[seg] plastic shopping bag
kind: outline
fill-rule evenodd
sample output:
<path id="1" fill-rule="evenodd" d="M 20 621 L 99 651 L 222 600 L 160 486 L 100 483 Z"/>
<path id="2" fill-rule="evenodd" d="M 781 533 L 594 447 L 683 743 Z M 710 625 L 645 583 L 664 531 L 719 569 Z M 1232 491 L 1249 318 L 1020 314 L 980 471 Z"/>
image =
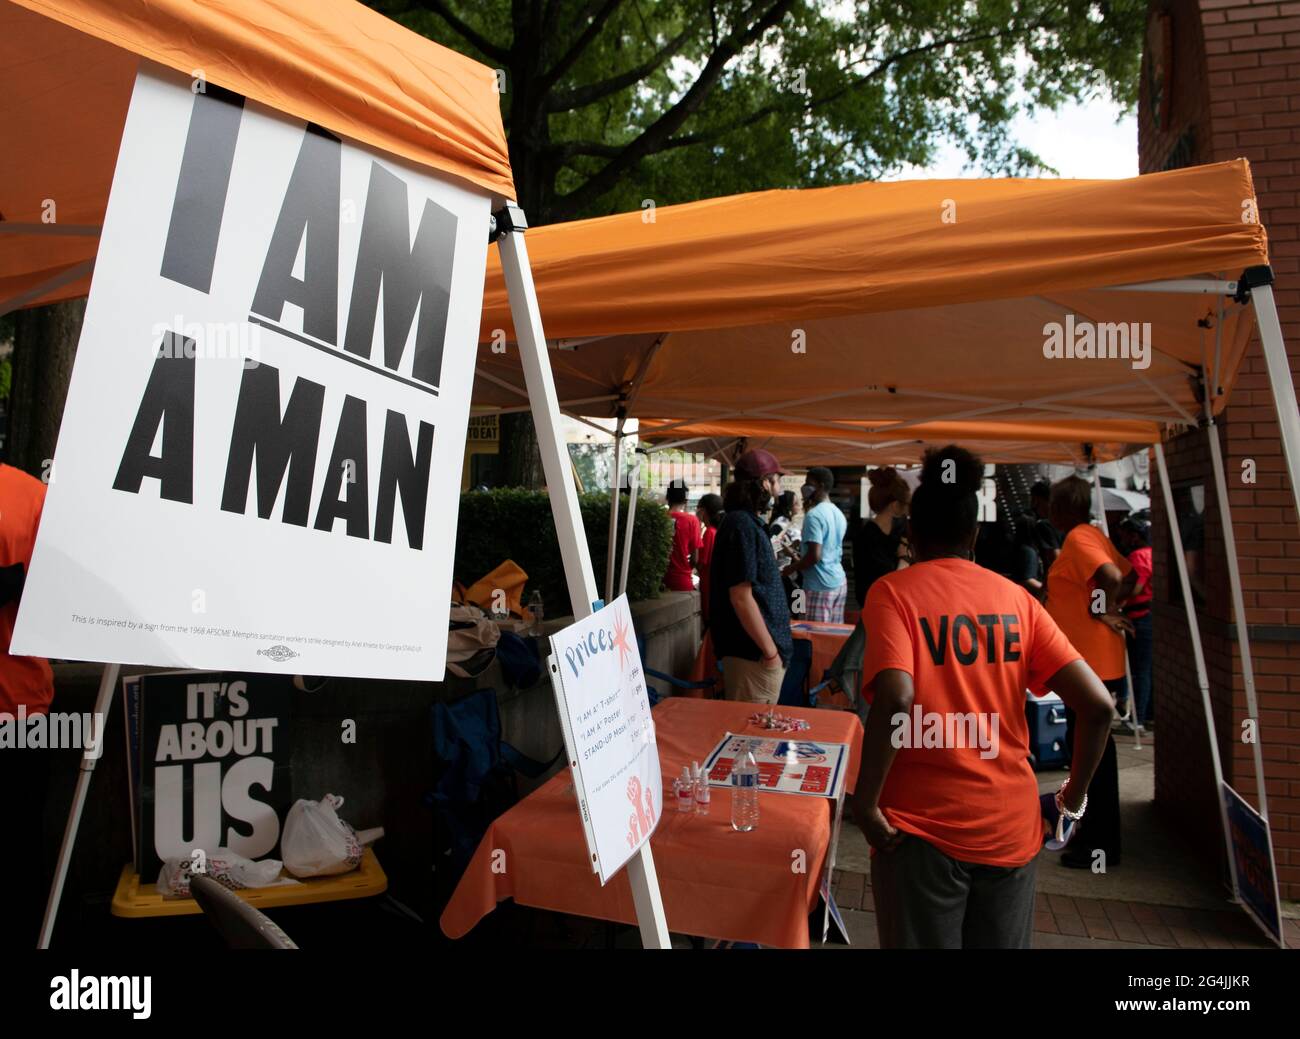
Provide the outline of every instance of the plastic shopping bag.
<path id="1" fill-rule="evenodd" d="M 231 890 L 266 887 L 299 883 L 291 878 L 280 878 L 282 864 L 280 860 L 267 859 L 255 862 L 226 848 L 218 848 L 210 853 L 196 853 L 189 857 L 164 860 L 157 882 L 157 890 L 165 897 L 181 898 L 190 896 L 190 878 L 197 874 L 207 875 Z"/>
<path id="2" fill-rule="evenodd" d="M 351 825 L 337 816 L 337 809 L 343 805 L 343 798 L 327 793 L 321 801 L 300 799 L 289 809 L 281 839 L 281 851 L 286 869 L 296 877 L 311 877 L 345 873 L 357 868 L 361 861 L 364 845 L 382 835 L 382 829 L 365 831 L 359 836 Z"/>

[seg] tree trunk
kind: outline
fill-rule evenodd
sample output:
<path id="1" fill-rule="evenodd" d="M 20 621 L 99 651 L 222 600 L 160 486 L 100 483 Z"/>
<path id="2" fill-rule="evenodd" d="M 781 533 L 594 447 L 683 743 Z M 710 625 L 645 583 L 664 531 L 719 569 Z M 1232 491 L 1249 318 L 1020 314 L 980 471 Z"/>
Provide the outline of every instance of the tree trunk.
<path id="1" fill-rule="evenodd" d="M 503 414 L 500 419 L 499 448 L 499 481 L 501 486 L 540 489 L 544 483 L 544 475 L 531 413 Z"/>
<path id="2" fill-rule="evenodd" d="M 84 298 L 20 311 L 15 314 L 14 345 L 11 388 L 7 411 L 8 427 L 5 451 L 8 463 L 39 478 L 48 480 L 86 304 Z"/>
<path id="3" fill-rule="evenodd" d="M 511 115 L 509 147 L 517 198 L 530 226 L 538 226 L 549 218 L 550 203 L 553 199 L 556 170 L 547 150 L 550 140 L 549 121 L 541 106 L 545 97 L 535 87 L 542 65 L 540 34 L 532 32 L 514 46 L 507 88 Z M 500 485 L 540 489 L 545 482 L 534 425 L 530 413 L 501 415 L 500 424 L 498 471 Z"/>

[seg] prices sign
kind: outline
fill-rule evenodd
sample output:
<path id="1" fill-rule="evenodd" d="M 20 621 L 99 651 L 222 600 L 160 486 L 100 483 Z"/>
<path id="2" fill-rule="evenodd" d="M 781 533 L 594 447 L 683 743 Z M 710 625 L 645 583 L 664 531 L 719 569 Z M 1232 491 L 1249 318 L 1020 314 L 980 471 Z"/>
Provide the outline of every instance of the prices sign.
<path id="1" fill-rule="evenodd" d="M 663 786 L 652 718 L 628 602 L 625 596 L 551 637 L 552 651 L 549 667 L 592 864 L 603 886 L 650 837 L 663 811 Z"/>
<path id="2" fill-rule="evenodd" d="M 127 117 L 42 521 L 13 639 L 15 653 L 113 662 L 328 675 L 440 679 L 444 669 L 454 535 L 487 248 L 490 198 L 481 192 L 206 84 L 146 64 L 138 77 Z"/>

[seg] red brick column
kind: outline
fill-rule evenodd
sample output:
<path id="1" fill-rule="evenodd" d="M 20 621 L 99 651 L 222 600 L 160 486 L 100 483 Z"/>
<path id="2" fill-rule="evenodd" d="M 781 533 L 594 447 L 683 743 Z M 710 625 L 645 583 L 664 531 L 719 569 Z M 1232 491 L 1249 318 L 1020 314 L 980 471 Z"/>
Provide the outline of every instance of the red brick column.
<path id="1" fill-rule="evenodd" d="M 1172 25 L 1170 104 L 1165 126 L 1157 126 L 1152 101 L 1151 38 L 1144 58 L 1139 118 L 1139 157 L 1141 172 L 1246 157 L 1251 163 L 1262 223 L 1267 228 L 1277 303 L 1294 375 L 1300 372 L 1300 32 L 1300 3 L 1254 3 L 1241 0 L 1152 0 L 1151 17 L 1167 12 Z M 1228 408 L 1219 419 L 1254 662 L 1269 805 L 1282 898 L 1300 899 L 1300 530 L 1282 459 L 1280 437 L 1258 338 L 1249 347 Z M 1156 801 L 1207 855 L 1221 854 L 1222 846 L 1206 732 L 1160 489 L 1154 486 L 1152 511 L 1157 600 L 1154 692 L 1157 708 Z M 1171 484 L 1200 483 L 1206 488 L 1204 602 L 1199 611 L 1225 778 L 1250 802 L 1256 803 L 1252 751 L 1240 738 L 1246 709 L 1223 544 L 1205 431 L 1198 429 L 1166 443 Z M 1244 483 L 1242 462 L 1255 462 L 1256 482 Z"/>

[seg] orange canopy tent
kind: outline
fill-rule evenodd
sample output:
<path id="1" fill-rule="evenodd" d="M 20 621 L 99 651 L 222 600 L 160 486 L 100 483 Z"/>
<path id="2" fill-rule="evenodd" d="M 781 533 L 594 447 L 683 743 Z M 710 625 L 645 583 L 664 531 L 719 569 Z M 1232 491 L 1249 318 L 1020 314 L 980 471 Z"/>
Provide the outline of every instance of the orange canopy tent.
<path id="1" fill-rule="evenodd" d="M 510 200 L 514 193 L 494 71 L 410 31 L 352 0 L 167 0 L 0 0 L 0 135 L 7 149 L 0 165 L 0 311 L 86 295 L 129 100 L 140 59 L 149 59 L 358 141 L 452 175 Z"/>
<path id="2" fill-rule="evenodd" d="M 636 436 L 657 451 L 678 448 L 707 455 L 729 463 L 743 448 L 761 447 L 772 451 L 792 472 L 817 465 L 838 466 L 909 465 L 918 461 L 926 446 L 956 442 L 977 453 L 985 462 L 1005 464 L 1041 462 L 1080 466 L 1115 459 L 1145 448 L 1158 437 L 1158 427 L 1149 423 L 1078 419 L 1049 422 L 931 422 L 907 428 L 907 438 L 889 433 L 875 434 L 868 423 L 844 423 L 832 429 L 813 424 L 756 419 L 751 420 L 671 422 L 641 420 Z"/>
<path id="3" fill-rule="evenodd" d="M 535 229 L 529 242 L 562 405 L 574 414 L 661 420 L 664 434 L 677 425 L 788 422 L 858 438 L 865 422 L 877 443 L 918 441 L 917 425 L 974 421 L 964 439 L 1010 439 L 1056 444 L 1082 419 L 1095 442 L 1151 443 L 1165 423 L 1194 423 L 1201 411 L 1199 377 L 1206 370 L 1215 412 L 1221 409 L 1253 327 L 1250 309 L 1232 298 L 1241 272 L 1267 264 L 1266 233 L 1258 223 L 1249 166 L 1242 160 L 1116 181 L 960 180 L 872 183 L 803 191 L 769 191 Z M 500 272 L 489 266 L 476 402 L 506 412 L 522 402 L 516 359 L 499 344 L 513 335 Z M 1063 335 L 1086 324 L 1129 357 L 1046 357 L 1047 330 L 1058 325 Z M 1046 437 L 996 429 L 1007 422 L 1047 425 L 1068 422 Z"/>
<path id="4" fill-rule="evenodd" d="M 1207 424 L 1237 616 L 1245 617 L 1221 449 L 1212 418 L 1222 410 L 1257 320 L 1298 512 L 1300 508 L 1300 423 L 1249 166 L 1240 160 L 1116 181 L 1013 180 L 905 182 L 751 194 L 544 228 L 531 241 L 539 301 L 546 315 L 561 401 L 575 414 L 640 420 L 659 443 L 719 443 L 719 438 L 771 435 L 794 455 L 818 445 L 822 461 L 830 445 L 882 460 L 914 460 L 923 439 L 958 440 L 1023 460 L 1076 454 L 1067 443 L 1102 445 L 1153 444 L 1185 603 L 1193 599 L 1160 438 L 1166 426 Z M 499 349 L 511 333 L 501 276 L 490 267 L 478 371 L 480 403 L 509 411 L 520 393 L 511 352 Z M 1218 795 L 1223 782 L 1198 622 L 1187 610 Z M 1238 626 L 1249 717 L 1259 717 L 1247 633 Z M 1261 750 L 1254 752 L 1259 811 L 1268 820 Z M 610 595 L 619 495 L 611 495 Z M 1226 810 L 1220 810 L 1230 867 L 1234 869 Z"/>

